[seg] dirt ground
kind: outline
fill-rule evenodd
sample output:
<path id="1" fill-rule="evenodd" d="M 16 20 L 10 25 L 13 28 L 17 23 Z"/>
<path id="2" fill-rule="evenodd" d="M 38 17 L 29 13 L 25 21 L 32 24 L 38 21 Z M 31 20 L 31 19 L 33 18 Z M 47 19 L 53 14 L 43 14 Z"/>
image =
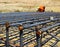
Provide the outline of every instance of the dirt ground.
<path id="1" fill-rule="evenodd" d="M 33 12 L 31 11 L 36 12 L 39 6 L 41 5 L 45 5 L 46 9 L 45 11 L 51 11 L 56 12 L 60 12 L 60 8 L 59 10 L 60 6 L 60 1 L 58 0 L 48 0 L 50 1 L 44 0 L 27 0 L 29 1 L 25 0 L 0 0 L 0 12 Z"/>

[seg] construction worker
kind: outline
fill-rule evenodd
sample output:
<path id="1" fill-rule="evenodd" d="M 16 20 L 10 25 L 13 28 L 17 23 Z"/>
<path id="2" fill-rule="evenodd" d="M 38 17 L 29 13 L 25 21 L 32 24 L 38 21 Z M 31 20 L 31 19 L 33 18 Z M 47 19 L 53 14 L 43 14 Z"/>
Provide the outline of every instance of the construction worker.
<path id="1" fill-rule="evenodd" d="M 45 10 L 45 6 L 41 5 L 38 9 L 38 12 L 44 12 Z"/>

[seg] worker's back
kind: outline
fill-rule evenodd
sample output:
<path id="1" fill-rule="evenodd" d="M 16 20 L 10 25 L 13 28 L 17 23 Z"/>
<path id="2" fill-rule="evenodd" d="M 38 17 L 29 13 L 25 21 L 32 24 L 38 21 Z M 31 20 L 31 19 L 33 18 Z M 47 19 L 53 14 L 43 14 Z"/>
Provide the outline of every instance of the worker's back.
<path id="1" fill-rule="evenodd" d="M 38 12 L 44 12 L 45 10 L 45 6 L 41 5 L 38 9 Z"/>

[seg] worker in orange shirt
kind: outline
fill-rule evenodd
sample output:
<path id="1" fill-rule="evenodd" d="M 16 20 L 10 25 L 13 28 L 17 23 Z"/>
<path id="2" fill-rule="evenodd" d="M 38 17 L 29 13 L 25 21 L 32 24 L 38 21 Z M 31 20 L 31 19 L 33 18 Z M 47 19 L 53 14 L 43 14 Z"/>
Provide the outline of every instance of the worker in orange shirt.
<path id="1" fill-rule="evenodd" d="M 45 6 L 41 5 L 38 9 L 38 12 L 44 12 L 45 10 Z"/>

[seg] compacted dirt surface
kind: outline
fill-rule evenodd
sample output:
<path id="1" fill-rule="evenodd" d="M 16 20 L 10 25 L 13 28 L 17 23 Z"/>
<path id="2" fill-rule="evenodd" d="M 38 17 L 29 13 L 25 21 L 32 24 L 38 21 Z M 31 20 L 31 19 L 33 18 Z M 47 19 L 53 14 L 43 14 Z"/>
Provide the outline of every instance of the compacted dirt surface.
<path id="1" fill-rule="evenodd" d="M 46 11 L 51 11 L 56 12 L 60 12 L 60 8 L 59 10 L 60 6 L 60 0 L 27 0 L 29 1 L 25 0 L 0 0 L 0 12 L 36 12 L 38 9 L 40 5 L 44 5 L 46 8 L 45 12 Z"/>

